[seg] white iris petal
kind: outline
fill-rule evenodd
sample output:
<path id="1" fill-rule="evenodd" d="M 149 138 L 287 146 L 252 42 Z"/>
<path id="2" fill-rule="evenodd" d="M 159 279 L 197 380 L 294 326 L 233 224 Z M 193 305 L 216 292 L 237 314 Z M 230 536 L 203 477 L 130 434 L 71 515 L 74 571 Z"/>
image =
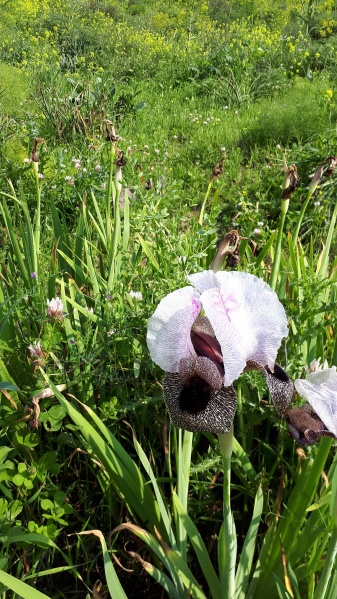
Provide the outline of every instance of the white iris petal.
<path id="1" fill-rule="evenodd" d="M 329 368 L 308 375 L 307 379 L 297 379 L 294 384 L 297 391 L 308 402 L 330 432 L 337 436 L 337 374 L 335 368 Z"/>
<path id="2" fill-rule="evenodd" d="M 197 317 L 201 309 L 201 304 L 198 298 L 198 294 L 192 287 L 189 286 L 176 290 L 162 299 L 148 323 L 147 342 L 152 360 L 162 368 L 165 372 L 178 372 L 180 360 L 185 357 L 196 356 L 190 336 L 193 323 Z"/>
<path id="3" fill-rule="evenodd" d="M 182 358 L 196 355 L 190 337 L 192 325 L 200 310 L 202 305 L 221 347 L 225 371 L 224 385 L 229 386 L 242 373 L 248 361 L 254 361 L 263 367 L 267 366 L 273 371 L 275 360 L 282 338 L 286 336 L 288 331 L 286 314 L 274 291 L 262 280 L 250 274 L 238 272 L 214 272 L 210 270 L 190 275 L 188 279 L 194 287 L 185 287 L 170 294 L 163 299 L 149 321 L 148 330 L 148 344 L 152 359 L 167 372 L 178 372 L 179 363 Z"/>

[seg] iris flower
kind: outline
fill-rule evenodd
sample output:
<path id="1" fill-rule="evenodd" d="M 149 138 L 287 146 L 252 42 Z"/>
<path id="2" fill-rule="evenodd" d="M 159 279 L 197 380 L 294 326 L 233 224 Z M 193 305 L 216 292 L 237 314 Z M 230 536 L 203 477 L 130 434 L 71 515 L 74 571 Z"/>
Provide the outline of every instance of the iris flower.
<path id="1" fill-rule="evenodd" d="M 291 433 L 297 441 L 303 444 L 310 444 L 318 442 L 322 436 L 328 436 L 337 439 L 337 373 L 335 367 L 327 368 L 324 366 L 314 372 L 310 372 L 305 379 L 297 379 L 295 382 L 295 387 L 300 396 L 308 402 L 300 407 L 293 407 L 287 411 L 285 415 L 289 429 Z"/>
<path id="2" fill-rule="evenodd" d="M 282 338 L 287 335 L 287 318 L 283 307 L 274 291 L 258 277 L 242 272 L 214 272 L 210 270 L 187 276 L 191 285 L 174 291 L 163 298 L 148 323 L 147 341 L 151 357 L 166 373 L 163 382 L 164 396 L 171 419 L 175 426 L 191 431 L 202 431 L 220 434 L 229 432 L 236 412 L 237 399 L 233 383 L 243 372 L 252 369 L 259 369 L 265 377 L 275 406 L 280 414 L 284 413 L 289 407 L 293 393 L 293 384 L 282 368 L 275 363 L 276 357 Z"/>

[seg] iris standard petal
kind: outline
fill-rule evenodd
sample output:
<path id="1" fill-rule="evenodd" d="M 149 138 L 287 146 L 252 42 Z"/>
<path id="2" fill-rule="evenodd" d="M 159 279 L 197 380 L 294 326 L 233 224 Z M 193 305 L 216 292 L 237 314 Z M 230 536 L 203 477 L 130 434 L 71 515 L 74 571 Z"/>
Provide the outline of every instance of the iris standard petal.
<path id="1" fill-rule="evenodd" d="M 218 286 L 218 283 L 216 279 L 215 274 L 212 270 L 207 270 L 200 272 L 196 273 L 186 276 L 189 281 L 200 294 L 207 290 Z"/>
<path id="2" fill-rule="evenodd" d="M 162 299 L 154 313 L 148 322 L 147 341 L 148 346 L 152 360 L 162 368 L 165 372 L 178 372 L 180 359 L 196 355 L 191 339 L 191 331 L 193 324 L 201 309 L 201 304 L 198 298 L 198 293 L 190 286 L 185 287 L 174 291 Z"/>
<path id="3" fill-rule="evenodd" d="M 219 286 L 223 307 L 228 320 L 237 331 L 238 340 L 242 340 L 244 350 L 246 354 L 246 361 L 250 360 L 256 362 L 262 366 L 268 366 L 272 371 L 282 338 L 288 334 L 287 318 L 284 309 L 275 292 L 263 281 L 256 276 L 240 272 L 218 272 L 215 276 Z M 226 347 L 221 347 L 225 364 L 225 355 Z M 218 338 L 218 331 L 212 323 L 216 337 Z"/>
<path id="4" fill-rule="evenodd" d="M 335 381 L 337 381 L 337 373 L 329 372 L 333 369 L 329 369 L 325 371 L 323 370 L 309 375 L 307 379 L 299 379 L 295 380 L 295 387 L 300 396 L 305 398 L 315 412 L 330 432 L 337 437 L 337 390 L 335 387 Z M 323 377 L 327 384 L 321 382 Z"/>
<path id="5" fill-rule="evenodd" d="M 194 432 L 210 432 L 216 434 L 221 434 L 229 431 L 234 419 L 237 403 L 237 398 L 233 387 L 223 387 L 215 394 L 203 379 L 196 378 L 191 385 L 187 387 L 183 385 L 179 375 L 174 373 L 167 373 L 163 381 L 164 397 L 173 425 Z"/>
<path id="6" fill-rule="evenodd" d="M 231 385 L 233 381 L 237 379 L 243 371 L 245 367 L 247 359 L 247 351 L 245 342 L 237 328 L 228 317 L 228 312 L 225 305 L 219 288 L 212 288 L 203 292 L 200 298 L 207 317 L 211 324 L 221 348 L 223 362 L 225 374 L 224 379 L 224 385 L 227 386 Z"/>

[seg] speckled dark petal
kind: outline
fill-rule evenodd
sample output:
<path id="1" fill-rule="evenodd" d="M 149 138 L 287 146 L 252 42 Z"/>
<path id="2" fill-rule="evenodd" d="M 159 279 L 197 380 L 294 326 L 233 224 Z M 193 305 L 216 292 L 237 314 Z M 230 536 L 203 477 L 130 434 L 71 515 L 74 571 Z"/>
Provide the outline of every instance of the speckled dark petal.
<path id="1" fill-rule="evenodd" d="M 336 436 L 330 431 L 326 427 L 317 414 L 311 408 L 308 403 L 300 407 L 295 406 L 287 411 L 285 415 L 286 420 L 289 431 L 297 442 L 303 445 L 310 445 L 318 442 L 323 437 L 331 437 L 336 439 Z"/>
<path id="2" fill-rule="evenodd" d="M 166 373 L 163 381 L 164 397 L 172 422 L 176 427 L 181 428 L 194 432 L 208 432 L 219 434 L 228 432 L 233 422 L 237 405 L 237 397 L 233 387 L 222 387 L 216 394 L 212 389 L 204 380 L 197 376 L 193 377 L 188 386 L 183 386 L 179 374 L 173 373 Z"/>
<path id="3" fill-rule="evenodd" d="M 292 399 L 294 390 L 294 386 L 293 382 L 283 369 L 279 365 L 275 363 L 273 372 L 267 367 L 263 367 L 255 362 L 251 361 L 247 363 L 246 371 L 257 369 L 261 371 L 267 383 L 272 400 L 276 409 L 281 416 L 289 409 Z"/>

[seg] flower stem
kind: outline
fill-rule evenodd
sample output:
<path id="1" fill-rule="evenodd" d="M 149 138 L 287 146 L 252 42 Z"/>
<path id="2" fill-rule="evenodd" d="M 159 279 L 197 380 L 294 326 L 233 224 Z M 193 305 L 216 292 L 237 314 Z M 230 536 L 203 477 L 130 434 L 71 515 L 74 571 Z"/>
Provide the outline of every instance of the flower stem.
<path id="1" fill-rule="evenodd" d="M 187 513 L 187 504 L 189 484 L 189 480 L 191 457 L 193 437 L 193 433 L 179 428 L 178 435 L 178 453 L 177 476 L 177 495 Z M 182 558 L 187 562 L 187 538 L 186 531 L 180 518 L 178 518 L 178 545 Z"/>
<path id="2" fill-rule="evenodd" d="M 202 226 L 206 203 L 209 196 L 213 181 L 213 179 L 211 179 L 209 183 L 201 209 L 198 224 Z"/>
<path id="3" fill-rule="evenodd" d="M 281 256 L 282 248 L 282 238 L 287 208 L 282 206 L 282 204 L 290 200 L 283 200 L 281 206 L 281 213 L 276 244 L 275 256 L 272 269 L 271 276 L 269 283 L 272 289 L 275 289 L 279 272 Z"/>
<path id="4" fill-rule="evenodd" d="M 223 590 L 223 599 L 233 599 L 235 591 L 235 569 L 237 549 L 237 543 L 235 525 L 230 502 L 231 461 L 233 445 L 233 425 L 227 434 L 219 434 L 219 442 L 220 450 L 223 460 L 223 522 L 221 528 L 219 537 L 218 554 L 220 583 Z"/>
<path id="5" fill-rule="evenodd" d="M 113 182 L 113 178 L 115 167 L 114 168 L 115 148 L 114 143 L 110 142 L 109 163 L 109 174 L 107 190 L 106 197 L 106 241 L 107 247 L 106 245 L 107 252 L 110 245 L 112 224 L 111 219 L 111 200 L 113 204 L 114 213 L 115 215 L 116 193 Z"/>
<path id="6" fill-rule="evenodd" d="M 307 208 L 309 202 L 313 194 L 309 192 L 301 208 L 301 209 L 295 228 L 293 235 L 292 234 L 293 247 L 295 247 L 298 237 L 303 218 Z"/>
<path id="7" fill-rule="evenodd" d="M 35 240 L 34 266 L 34 270 L 38 276 L 39 272 L 39 263 L 40 245 L 41 223 L 41 189 L 38 170 L 38 162 L 32 162 L 33 170 L 36 186 L 36 194 L 37 204 L 36 209 L 35 228 L 35 232 L 34 236 Z"/>

